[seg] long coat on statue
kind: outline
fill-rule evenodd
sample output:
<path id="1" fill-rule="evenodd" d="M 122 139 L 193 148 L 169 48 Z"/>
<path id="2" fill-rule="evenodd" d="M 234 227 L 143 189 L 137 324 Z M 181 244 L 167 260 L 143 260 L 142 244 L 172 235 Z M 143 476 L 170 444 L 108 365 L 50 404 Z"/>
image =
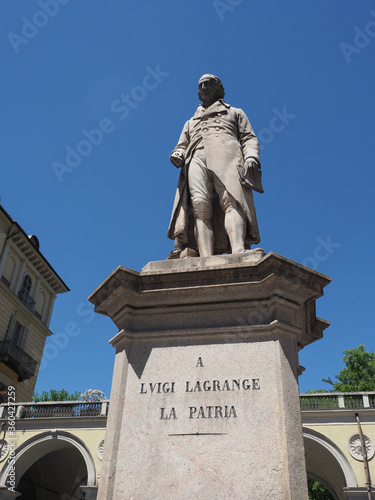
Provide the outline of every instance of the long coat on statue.
<path id="1" fill-rule="evenodd" d="M 246 221 L 246 227 L 245 248 L 250 248 L 250 243 L 257 244 L 260 239 L 252 191 L 249 187 L 241 184 L 238 165 L 244 165 L 244 160 L 253 159 L 259 163 L 259 144 L 249 121 L 244 112 L 240 109 L 232 107 L 220 99 L 207 108 L 199 105 L 196 112 L 192 118 L 186 122 L 178 143 L 172 153 L 178 151 L 183 155 L 184 161 L 178 184 L 169 228 L 167 233 L 169 238 L 176 239 L 181 247 L 197 248 L 194 237 L 194 220 L 188 184 L 188 170 L 191 159 L 198 148 L 204 148 L 207 169 L 222 182 L 228 192 L 237 203 L 237 209 Z M 230 246 L 224 227 L 224 213 L 216 196 L 213 201 L 213 226 L 215 238 L 215 253 L 230 252 Z"/>

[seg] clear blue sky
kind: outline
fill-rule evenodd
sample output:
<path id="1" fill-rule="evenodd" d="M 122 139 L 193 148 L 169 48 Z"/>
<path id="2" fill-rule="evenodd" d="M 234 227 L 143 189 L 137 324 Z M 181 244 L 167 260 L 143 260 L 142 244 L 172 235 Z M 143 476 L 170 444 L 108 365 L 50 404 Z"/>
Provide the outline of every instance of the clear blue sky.
<path id="1" fill-rule="evenodd" d="M 109 397 L 115 350 L 107 342 L 117 331 L 110 319 L 92 313 L 86 297 L 120 264 L 138 271 L 150 261 L 166 259 L 173 246 L 166 233 L 179 173 L 168 160 L 184 123 L 197 109 L 197 80 L 206 71 L 219 75 L 226 89 L 226 101 L 245 110 L 263 146 L 261 155 L 265 193 L 255 197 L 261 235 L 261 247 L 317 269 L 333 280 L 317 303 L 317 315 L 332 322 L 323 339 L 304 349 L 300 358 L 307 371 L 299 378 L 301 391 L 325 386 L 320 379 L 337 374 L 342 366 L 342 351 L 364 343 L 368 350 L 375 350 L 372 314 L 374 297 L 374 225 L 375 7 L 372 1 L 339 0 L 310 2 L 290 1 L 191 0 L 187 2 L 147 0 L 136 1 L 62 0 L 23 0 L 3 2 L 0 20 L 1 82 L 1 203 L 28 234 L 37 234 L 44 254 L 72 291 L 57 298 L 50 330 L 57 334 L 70 327 L 77 334 L 56 348 L 56 338 L 47 339 L 50 356 L 39 376 L 37 390 L 63 387 L 68 390 L 102 389 Z M 90 134 L 96 145 L 88 146 L 86 135 L 100 127 L 106 132 Z M 84 157 L 70 153 L 78 148 Z"/>

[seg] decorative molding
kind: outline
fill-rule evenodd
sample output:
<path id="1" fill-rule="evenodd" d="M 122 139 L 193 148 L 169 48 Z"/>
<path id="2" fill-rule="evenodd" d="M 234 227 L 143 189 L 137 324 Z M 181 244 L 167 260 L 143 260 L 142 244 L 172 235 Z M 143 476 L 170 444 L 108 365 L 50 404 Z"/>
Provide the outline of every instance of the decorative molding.
<path id="1" fill-rule="evenodd" d="M 104 439 L 102 439 L 99 443 L 96 450 L 98 458 L 102 461 L 103 457 L 104 443 Z"/>
<path id="2" fill-rule="evenodd" d="M 1 439 L 0 442 L 0 462 L 4 461 L 7 456 L 8 456 L 9 450 L 9 446 L 8 442 L 4 439 Z"/>
<path id="3" fill-rule="evenodd" d="M 355 459 L 359 461 L 363 461 L 363 457 L 361 444 L 360 435 L 358 434 L 354 434 L 349 438 L 348 443 L 348 449 L 351 456 Z M 365 435 L 363 436 L 367 455 L 367 459 L 370 460 L 374 456 L 375 452 L 375 447 L 373 441 L 367 436 Z"/>

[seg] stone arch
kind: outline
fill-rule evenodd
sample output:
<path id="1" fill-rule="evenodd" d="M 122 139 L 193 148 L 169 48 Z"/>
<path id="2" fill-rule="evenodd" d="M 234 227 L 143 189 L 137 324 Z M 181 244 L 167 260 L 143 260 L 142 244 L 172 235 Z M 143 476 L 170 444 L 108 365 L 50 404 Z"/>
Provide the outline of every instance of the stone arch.
<path id="1" fill-rule="evenodd" d="M 303 428 L 303 435 L 305 448 L 307 477 L 318 481 L 330 491 L 335 500 L 342 500 L 342 491 L 344 487 L 357 487 L 357 481 L 353 469 L 345 456 L 338 446 L 325 436 L 311 429 Z"/>
<path id="2" fill-rule="evenodd" d="M 33 467 L 37 468 L 38 462 L 48 455 L 59 453 L 63 456 L 69 453 L 78 457 L 83 461 L 85 469 L 85 477 L 88 477 L 83 486 L 95 486 L 96 482 L 95 469 L 94 463 L 91 455 L 82 441 L 75 436 L 67 432 L 59 430 L 51 430 L 53 431 L 43 432 L 33 437 L 28 440 L 15 450 L 14 463 L 9 459 L 0 474 L 0 485 L 7 485 L 12 466 L 16 468 L 17 472 L 16 483 L 16 491 L 23 476 Z"/>

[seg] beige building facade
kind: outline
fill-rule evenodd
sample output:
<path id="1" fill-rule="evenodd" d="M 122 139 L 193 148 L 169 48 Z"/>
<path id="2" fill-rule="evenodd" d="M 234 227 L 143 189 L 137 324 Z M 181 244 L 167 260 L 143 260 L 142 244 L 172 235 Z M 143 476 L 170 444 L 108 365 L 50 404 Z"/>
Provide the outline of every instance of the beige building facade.
<path id="1" fill-rule="evenodd" d="M 18 403 L 13 406 L 5 404 L 0 406 L 0 421 L 12 423 L 12 414 L 14 410 L 14 435 L 11 434 L 9 425 L 0 442 L 0 499 L 17 498 L 31 500 L 75 499 L 96 500 L 100 477 L 109 401 L 105 400 L 97 402 Z M 375 496 L 375 491 L 371 484 L 375 475 L 374 445 L 375 441 L 375 393 L 322 394 L 304 394 L 300 396 L 307 471 L 307 476 L 320 482 L 329 490 L 335 500 L 368 500 Z M 360 432 L 364 435 L 365 459 L 362 452 Z M 12 463 L 16 473 L 12 477 Z"/>
<path id="2" fill-rule="evenodd" d="M 54 500 L 58 499 L 95 500 L 99 481 L 109 401 L 91 402 L 76 401 L 78 402 L 29 403 L 3 404 L 0 408 L 0 420 L 8 423 L 7 428 L 0 441 L 0 499 L 20 498 L 22 500 Z"/>
<path id="3" fill-rule="evenodd" d="M 4 401 L 7 396 L 7 388 L 11 386 L 15 387 L 17 401 L 29 401 L 33 393 L 46 339 L 51 333 L 49 326 L 56 296 L 69 290 L 65 284 L 39 250 L 39 242 L 36 236 L 28 236 L 17 222 L 0 205 L 0 392 Z"/>
<path id="4" fill-rule="evenodd" d="M 368 500 L 375 497 L 375 391 L 366 393 L 346 393 L 304 394 L 300 396 L 302 412 L 303 431 L 305 450 L 307 474 L 310 478 L 317 480 L 330 491 L 335 500 L 350 500 L 361 499 Z"/>

